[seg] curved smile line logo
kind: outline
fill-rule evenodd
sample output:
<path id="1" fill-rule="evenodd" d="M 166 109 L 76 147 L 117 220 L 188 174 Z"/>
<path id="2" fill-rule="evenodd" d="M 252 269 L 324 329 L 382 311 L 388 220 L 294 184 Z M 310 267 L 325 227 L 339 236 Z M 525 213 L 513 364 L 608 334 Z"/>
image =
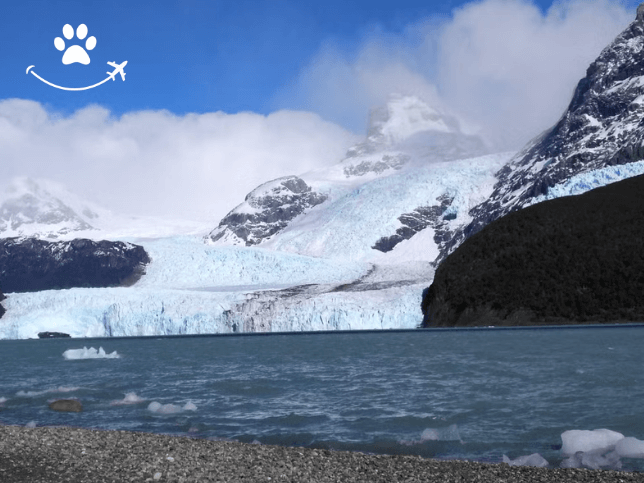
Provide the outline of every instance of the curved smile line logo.
<path id="1" fill-rule="evenodd" d="M 79 45 L 72 45 L 65 50 L 65 41 L 59 37 L 54 38 L 54 46 L 60 51 L 65 51 L 61 62 L 66 65 L 73 63 L 79 63 L 86 65 L 91 62 L 86 50 L 93 50 L 97 42 L 96 37 L 90 36 L 85 43 L 85 48 Z M 43 82 L 58 89 L 70 91 L 76 91 L 87 90 L 98 86 L 106 82 L 110 79 L 114 81 L 116 74 L 120 74 L 122 81 L 125 81 L 125 73 L 124 69 L 128 62 L 127 60 L 119 64 L 115 62 L 108 62 L 106 63 L 115 69 L 111 72 L 106 72 L 109 76 L 97 83 L 86 87 L 65 87 L 54 84 L 39 76 L 33 69 L 36 65 L 31 65 L 26 69 L 26 74 L 30 73 Z M 80 24 L 76 30 L 76 36 L 79 40 L 83 40 L 87 36 L 88 30 L 86 24 Z M 74 30 L 71 25 L 67 24 L 63 28 L 63 34 L 67 40 L 71 40 L 74 36 Z"/>

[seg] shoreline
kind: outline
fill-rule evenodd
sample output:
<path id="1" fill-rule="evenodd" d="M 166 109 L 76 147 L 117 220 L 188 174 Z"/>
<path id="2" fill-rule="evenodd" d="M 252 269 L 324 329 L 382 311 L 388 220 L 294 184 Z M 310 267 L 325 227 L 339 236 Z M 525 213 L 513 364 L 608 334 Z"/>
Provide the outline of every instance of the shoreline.
<path id="1" fill-rule="evenodd" d="M 411 328 L 373 329 L 321 330 L 316 331 L 256 332 L 212 333 L 199 333 L 152 335 L 88 337 L 56 337 L 16 339 L 0 338 L 0 342 L 7 342 L 57 340 L 88 343 L 105 341 L 128 340 L 167 339 L 212 338 L 234 338 L 279 336 L 344 335 L 357 335 L 407 333 L 471 332 L 502 331 L 524 331 L 596 329 L 613 329 L 644 328 L 644 322 L 614 320 L 606 322 L 559 324 L 550 325 L 544 324 L 522 325 L 505 325 L 441 326 L 434 326 Z"/>
<path id="2" fill-rule="evenodd" d="M 602 470 L 538 468 L 455 460 L 447 461 L 410 456 L 372 455 L 361 453 L 219 441 L 146 433 L 60 427 L 29 428 L 0 425 L 0 481 L 40 483 L 73 482 L 194 482 L 208 481 L 231 482 L 371 482 L 491 482 L 604 482 L 609 483 L 644 482 L 644 474 Z"/>

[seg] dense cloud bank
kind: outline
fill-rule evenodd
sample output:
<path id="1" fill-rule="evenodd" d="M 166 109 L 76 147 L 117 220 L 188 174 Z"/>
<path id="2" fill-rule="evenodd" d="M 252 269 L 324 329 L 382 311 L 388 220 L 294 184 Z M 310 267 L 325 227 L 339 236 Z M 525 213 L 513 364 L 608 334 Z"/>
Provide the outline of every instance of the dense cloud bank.
<path id="1" fill-rule="evenodd" d="M 343 41 L 330 39 L 289 88 L 277 97 L 276 105 L 314 111 L 357 132 L 363 128 L 368 107 L 381 104 L 391 92 L 421 96 L 433 105 L 456 113 L 464 122 L 464 128 L 483 135 L 495 150 L 515 150 L 555 123 L 570 100 L 576 83 L 583 76 L 588 64 L 635 18 L 634 9 L 629 9 L 621 2 L 605 0 L 579 0 L 556 2 L 544 12 L 533 2 L 522 0 L 487 0 L 467 3 L 453 11 L 449 18 L 424 18 L 393 34 L 375 26 L 356 48 L 348 48 Z"/>
<path id="2" fill-rule="evenodd" d="M 424 327 L 556 324 L 644 320 L 644 250 L 641 243 L 644 238 L 644 176 L 638 176 L 579 195 L 547 201 L 510 214 L 492 223 L 466 241 L 439 266 L 433 283 L 425 292 L 423 297 Z"/>
<path id="3" fill-rule="evenodd" d="M 34 101 L 11 99 L 0 101 L 0 147 L 5 179 L 20 176 L 51 179 L 64 185 L 72 192 L 120 213 L 218 221 L 237 204 L 246 193 L 267 180 L 330 165 L 340 160 L 358 137 L 310 112 L 278 111 L 266 116 L 249 112 L 227 114 L 222 112 L 176 115 L 166 111 L 137 111 L 116 117 L 103 107 L 91 105 L 67 115 L 53 111 Z"/>

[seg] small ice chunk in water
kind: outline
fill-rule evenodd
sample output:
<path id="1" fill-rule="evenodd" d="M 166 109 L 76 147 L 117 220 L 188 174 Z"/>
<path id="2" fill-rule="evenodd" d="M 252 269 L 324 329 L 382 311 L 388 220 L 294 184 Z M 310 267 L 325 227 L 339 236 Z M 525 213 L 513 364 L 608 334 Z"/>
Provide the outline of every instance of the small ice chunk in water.
<path id="1" fill-rule="evenodd" d="M 191 402 L 187 402 L 183 407 L 173 404 L 165 404 L 163 405 L 156 401 L 154 401 L 149 404 L 147 409 L 152 412 L 159 414 L 172 414 L 177 413 L 182 411 L 194 411 L 198 408 Z"/>
<path id="2" fill-rule="evenodd" d="M 71 349 L 67 350 L 63 353 L 63 357 L 67 360 L 95 359 L 113 359 L 120 358 L 120 355 L 115 351 L 111 353 L 106 353 L 101 346 L 98 351 L 92 347 L 88 348 L 83 346 L 83 349 Z"/>
<path id="3" fill-rule="evenodd" d="M 152 412 L 157 412 L 158 409 L 161 408 L 162 405 L 159 403 L 155 401 L 154 401 L 149 404 L 147 409 Z"/>
<path id="4" fill-rule="evenodd" d="M 24 426 L 27 428 L 36 428 L 36 421 L 33 421 L 33 420 L 29 422 Z"/>
<path id="5" fill-rule="evenodd" d="M 634 438 L 625 438 L 623 434 L 607 429 L 598 429 L 593 431 L 581 430 L 573 430 L 565 431 L 561 436 L 563 444 L 561 450 L 564 455 L 570 457 L 562 461 L 561 466 L 565 468 L 579 468 L 584 467 L 592 469 L 621 469 L 620 457 L 630 454 L 636 454 L 640 451 L 644 452 L 644 443 Z M 621 451 L 617 451 L 618 445 Z"/>
<path id="6" fill-rule="evenodd" d="M 520 456 L 512 461 L 507 455 L 503 455 L 503 462 L 511 466 L 521 466 L 544 467 L 544 468 L 549 466 L 548 461 L 543 458 L 538 452 L 533 454 L 524 456 Z"/>
<path id="7" fill-rule="evenodd" d="M 181 411 L 181 407 L 173 404 L 165 404 L 163 405 L 155 401 L 154 401 L 149 404 L 147 409 L 152 412 L 159 414 L 170 414 L 177 413 Z"/>
<path id="8" fill-rule="evenodd" d="M 137 395 L 133 392 L 125 393 L 125 397 L 121 400 L 112 401 L 110 404 L 113 405 L 126 405 L 137 404 L 145 401 L 146 400 L 142 398 Z"/>
<path id="9" fill-rule="evenodd" d="M 8 399 L 4 397 L 0 397 L 0 405 L 4 404 Z"/>
<path id="10" fill-rule="evenodd" d="M 620 457 L 633 458 L 644 458 L 644 441 L 637 439 L 633 437 L 626 437 L 619 441 L 618 441 L 615 447 L 615 451 Z"/>
<path id="11" fill-rule="evenodd" d="M 590 452 L 606 452 L 613 449 L 618 441 L 624 438 L 623 434 L 607 429 L 597 429 L 592 431 L 586 430 L 568 430 L 561 434 L 562 444 L 562 453 L 567 456 L 571 456 L 580 451 L 585 453 Z"/>
<path id="12" fill-rule="evenodd" d="M 449 426 L 442 428 L 426 428 L 421 434 L 421 442 L 430 441 L 461 441 L 460 435 L 457 424 L 453 424 Z"/>

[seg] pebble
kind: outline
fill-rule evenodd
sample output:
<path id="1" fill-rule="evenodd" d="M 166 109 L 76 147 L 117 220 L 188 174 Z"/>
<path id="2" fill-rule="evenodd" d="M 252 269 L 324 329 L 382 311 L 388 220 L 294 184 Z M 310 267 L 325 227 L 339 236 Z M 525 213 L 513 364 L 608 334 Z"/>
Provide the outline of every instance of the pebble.
<path id="1" fill-rule="evenodd" d="M 551 482 L 644 483 L 644 474 L 580 469 L 556 469 L 524 467 L 463 461 L 440 461 L 412 456 L 373 455 L 297 447 L 284 447 L 120 431 L 105 431 L 63 427 L 28 428 L 0 425 L 0 480 L 15 483 L 48 483 L 79 482 L 124 483 L 154 481 L 194 482 L 201 481 L 235 482 L 240 481 L 264 481 L 369 483 L 426 482 L 454 483 L 459 482 L 495 483 Z M 83 449 L 87 452 L 82 458 L 77 457 Z"/>

